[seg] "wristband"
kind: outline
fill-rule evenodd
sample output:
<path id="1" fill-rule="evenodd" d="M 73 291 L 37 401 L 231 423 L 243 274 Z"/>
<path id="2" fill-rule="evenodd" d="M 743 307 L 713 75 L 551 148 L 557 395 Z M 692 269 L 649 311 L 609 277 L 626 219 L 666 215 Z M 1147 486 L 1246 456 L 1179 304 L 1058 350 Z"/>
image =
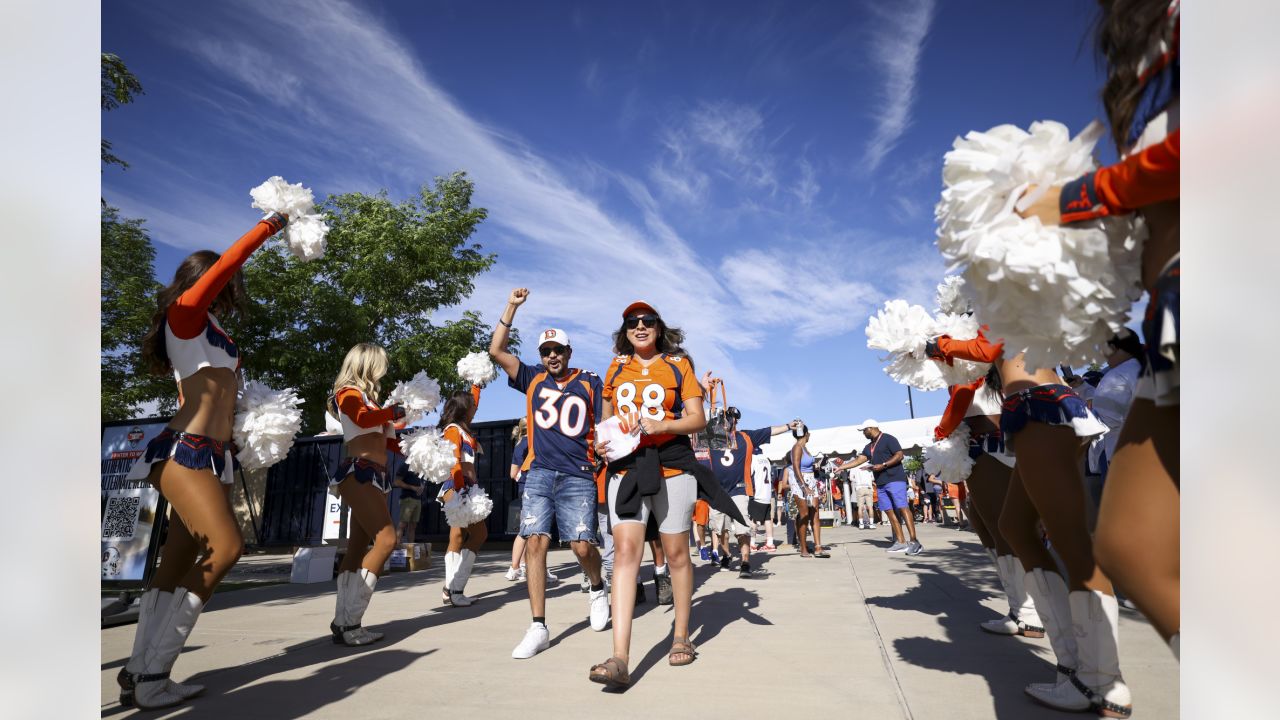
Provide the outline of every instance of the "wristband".
<path id="1" fill-rule="evenodd" d="M 504 321 L 500 318 L 498 322 L 500 324 L 510 329 L 512 328 L 512 323 L 511 323 Z"/>

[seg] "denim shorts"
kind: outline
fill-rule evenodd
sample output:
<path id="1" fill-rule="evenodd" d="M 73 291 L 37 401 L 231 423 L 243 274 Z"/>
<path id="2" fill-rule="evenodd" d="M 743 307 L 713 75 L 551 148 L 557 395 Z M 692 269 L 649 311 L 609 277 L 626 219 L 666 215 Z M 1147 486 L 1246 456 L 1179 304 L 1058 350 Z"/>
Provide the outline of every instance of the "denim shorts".
<path id="1" fill-rule="evenodd" d="M 558 527 L 561 541 L 583 541 L 597 544 L 597 487 L 593 478 L 576 476 L 542 468 L 533 468 L 528 471 L 523 482 L 520 536 L 543 535 L 550 536 L 553 516 Z"/>

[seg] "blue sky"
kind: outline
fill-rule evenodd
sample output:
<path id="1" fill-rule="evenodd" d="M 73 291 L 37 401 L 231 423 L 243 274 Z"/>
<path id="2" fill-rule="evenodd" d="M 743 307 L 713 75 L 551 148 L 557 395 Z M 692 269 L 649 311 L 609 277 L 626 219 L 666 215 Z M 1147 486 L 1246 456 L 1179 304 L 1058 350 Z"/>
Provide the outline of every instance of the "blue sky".
<path id="1" fill-rule="evenodd" d="M 473 238 L 499 257 L 465 306 L 495 321 L 512 286 L 532 288 L 516 323 L 529 337 L 550 324 L 572 336 L 576 365 L 601 372 L 611 356 L 609 336 L 627 302 L 643 297 L 685 332 L 698 368 L 721 374 L 748 427 L 802 417 L 815 427 L 907 417 L 906 389 L 886 377 L 863 332 L 868 316 L 886 299 L 901 297 L 929 306 L 945 267 L 933 244 L 932 209 L 940 190 L 941 158 L 957 135 L 1001 124 L 1057 119 L 1076 132 L 1102 113 L 1096 94 L 1102 80 L 1088 40 L 1093 3 L 893 2 L 509 3 L 485 2 L 362 3 L 288 0 L 279 2 L 109 3 L 102 7 L 103 50 L 120 55 L 147 89 L 135 103 L 103 115 L 103 134 L 131 167 L 103 171 L 103 196 L 127 216 L 145 218 L 158 251 L 157 274 L 166 281 L 181 258 L 196 248 L 223 249 L 257 219 L 247 190 L 275 173 L 324 194 L 385 189 L 403 199 L 435 176 L 466 169 L 489 216 Z M 513 418 L 522 412 L 521 396 L 499 384 L 487 390 L 477 419 Z M 947 394 L 913 392 L 917 416 L 942 412 Z"/>

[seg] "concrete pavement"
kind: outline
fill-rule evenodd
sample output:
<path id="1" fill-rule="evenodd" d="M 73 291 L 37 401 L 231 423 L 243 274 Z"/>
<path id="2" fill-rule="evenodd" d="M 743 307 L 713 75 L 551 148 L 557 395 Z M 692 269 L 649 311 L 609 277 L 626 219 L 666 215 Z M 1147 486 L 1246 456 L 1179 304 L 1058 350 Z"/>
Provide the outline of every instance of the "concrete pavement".
<path id="1" fill-rule="evenodd" d="M 327 629 L 334 610 L 333 584 L 268 586 L 215 594 L 174 670 L 174 679 L 206 684 L 206 695 L 170 710 L 144 713 L 147 718 L 422 718 L 442 711 L 473 716 L 570 719 L 582 717 L 647 718 L 694 713 L 705 717 L 756 718 L 760 713 L 825 711 L 882 718 L 1025 719 L 1070 717 L 1036 705 L 1021 692 L 1025 683 L 1053 678 L 1053 657 L 1047 641 L 993 636 L 978 630 L 978 623 L 1007 611 L 992 565 L 972 533 L 928 525 L 918 529 L 927 553 L 914 557 L 885 554 L 887 530 L 825 529 L 831 559 L 804 559 L 787 550 L 755 557 L 767 575 L 747 581 L 694 560 L 696 586 L 690 634 L 701 655 L 690 667 L 669 667 L 671 607 L 655 605 L 652 583 L 633 627 L 631 690 L 613 694 L 586 680 L 589 666 L 610 656 L 611 632 L 594 633 L 587 623 L 587 596 L 579 591 L 580 571 L 568 550 L 552 551 L 551 567 L 563 581 L 549 588 L 547 614 L 553 646 L 529 661 L 509 657 L 530 622 L 525 585 L 504 580 L 509 552 L 482 553 L 466 591 L 480 601 L 470 608 L 447 608 L 440 601 L 442 562 L 427 571 L 382 577 L 364 624 L 387 635 L 383 641 L 360 649 L 332 645 Z M 1121 664 L 1134 696 L 1135 718 L 1178 718 L 1178 665 L 1155 632 L 1138 613 L 1121 610 Z M 134 624 L 102 630 L 102 716 L 118 719 L 139 713 L 118 706 L 115 676 L 131 648 Z M 646 562 L 641 577 L 651 578 L 652 566 Z"/>

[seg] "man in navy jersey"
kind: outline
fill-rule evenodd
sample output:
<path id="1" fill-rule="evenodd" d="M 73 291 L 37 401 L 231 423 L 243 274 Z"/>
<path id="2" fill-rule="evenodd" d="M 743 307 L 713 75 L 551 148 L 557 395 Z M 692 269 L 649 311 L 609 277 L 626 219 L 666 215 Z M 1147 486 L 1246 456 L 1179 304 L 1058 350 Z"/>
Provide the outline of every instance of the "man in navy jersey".
<path id="1" fill-rule="evenodd" d="M 593 373 L 569 367 L 572 350 L 565 331 L 551 327 L 538 334 L 539 365 L 527 365 L 507 350 L 509 334 L 517 308 L 524 303 L 530 293 L 525 287 L 513 290 L 492 339 L 489 353 L 509 377 L 509 386 L 525 394 L 528 417 L 528 449 L 522 468 L 525 473 L 520 535 L 526 538 L 527 584 L 533 620 L 523 639 L 512 652 L 513 659 L 528 659 L 549 647 L 549 632 L 545 620 L 546 563 L 553 517 L 559 529 L 560 541 L 568 541 L 590 581 L 589 612 L 592 630 L 606 630 L 610 617 L 609 597 L 601 575 L 601 559 L 597 548 L 597 488 L 593 473 L 595 461 L 592 432 L 602 413 L 602 381 Z"/>
<path id="2" fill-rule="evenodd" d="M 707 461 L 717 479 L 739 508 L 744 519 L 749 517 L 748 499 L 755 494 L 753 475 L 753 462 L 762 461 L 761 446 L 769 441 L 772 436 L 790 430 L 795 423 L 774 426 L 748 431 L 737 430 L 737 423 L 741 412 L 731 407 L 725 411 L 731 422 L 730 437 L 736 437 L 736 448 L 719 450 L 711 449 Z M 750 527 L 739 523 L 724 513 L 712 510 L 710 520 L 711 533 L 720 536 L 720 545 L 724 553 L 719 565 L 723 569 L 729 569 L 731 560 L 728 550 L 728 539 L 730 528 L 736 537 L 741 556 L 740 578 L 751 578 L 750 551 Z"/>

